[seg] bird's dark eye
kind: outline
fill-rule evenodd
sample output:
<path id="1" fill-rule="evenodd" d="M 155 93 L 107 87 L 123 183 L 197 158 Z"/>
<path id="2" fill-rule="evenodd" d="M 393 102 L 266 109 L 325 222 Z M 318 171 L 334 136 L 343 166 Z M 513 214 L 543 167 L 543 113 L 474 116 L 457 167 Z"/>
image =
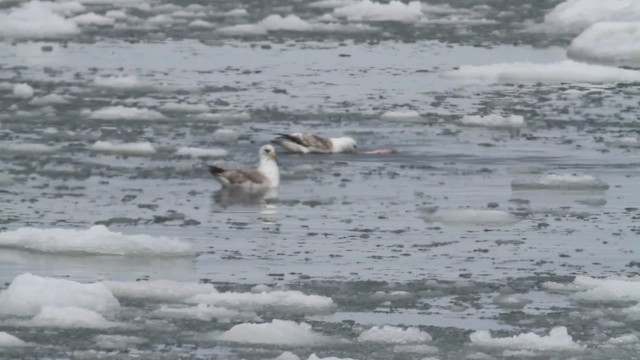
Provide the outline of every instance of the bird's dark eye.
<path id="1" fill-rule="evenodd" d="M 266 149 L 264 150 L 266 153 L 270 153 L 272 151 L 270 149 Z"/>

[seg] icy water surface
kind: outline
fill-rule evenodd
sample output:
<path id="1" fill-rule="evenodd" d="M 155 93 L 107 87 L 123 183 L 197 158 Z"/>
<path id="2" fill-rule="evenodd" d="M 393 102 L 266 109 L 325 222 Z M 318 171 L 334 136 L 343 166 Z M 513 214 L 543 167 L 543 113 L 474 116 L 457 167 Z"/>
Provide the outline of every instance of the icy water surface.
<path id="1" fill-rule="evenodd" d="M 350 358 L 355 359 L 635 359 L 640 349 L 640 260 L 637 253 L 640 230 L 638 71 L 569 60 L 564 49 L 587 25 L 579 12 L 556 13 L 558 2 L 448 1 L 381 4 L 365 1 L 235 2 L 93 1 L 0 3 L 0 275 L 0 358 L 282 359 Z M 258 148 L 282 132 L 310 131 L 329 136 L 351 136 L 358 140 L 358 154 L 291 156 L 278 147 L 281 187 L 258 194 L 220 188 L 205 166 L 255 166 Z M 36 28 L 8 26 L 31 19 L 37 22 Z M 366 154 L 373 149 L 394 149 L 389 155 Z"/>

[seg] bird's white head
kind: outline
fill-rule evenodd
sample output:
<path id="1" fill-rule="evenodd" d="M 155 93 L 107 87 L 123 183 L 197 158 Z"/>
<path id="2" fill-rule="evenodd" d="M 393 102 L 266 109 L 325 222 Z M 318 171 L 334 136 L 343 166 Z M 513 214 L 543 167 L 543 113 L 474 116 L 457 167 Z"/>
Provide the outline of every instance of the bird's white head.
<path id="1" fill-rule="evenodd" d="M 338 138 L 334 138 L 332 139 L 333 147 L 333 152 L 355 152 L 357 148 L 357 145 L 356 140 L 350 137 L 342 137 Z"/>
<path id="2" fill-rule="evenodd" d="M 277 160 L 277 156 L 275 150 L 275 149 L 272 145 L 268 144 L 263 146 L 262 146 L 259 151 L 259 155 L 261 160 L 275 161 Z"/>

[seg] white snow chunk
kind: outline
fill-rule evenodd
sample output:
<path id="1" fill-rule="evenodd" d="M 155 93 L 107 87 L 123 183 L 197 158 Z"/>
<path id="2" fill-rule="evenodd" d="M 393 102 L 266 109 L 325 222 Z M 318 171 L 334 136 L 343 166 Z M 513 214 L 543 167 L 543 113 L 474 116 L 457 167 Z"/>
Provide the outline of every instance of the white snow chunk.
<path id="1" fill-rule="evenodd" d="M 472 115 L 468 115 L 463 117 L 460 121 L 461 124 L 467 126 L 485 127 L 492 128 L 501 128 L 505 129 L 518 128 L 525 126 L 525 122 L 523 117 L 519 115 L 512 115 L 505 117 L 501 116 L 497 114 L 491 114 L 486 116 Z"/>
<path id="2" fill-rule="evenodd" d="M 274 359 L 275 360 L 300 360 L 300 358 L 296 355 L 293 353 L 289 351 L 284 351 L 284 352 Z"/>
<path id="3" fill-rule="evenodd" d="M 605 143 L 609 146 L 619 147 L 624 148 L 636 148 L 640 147 L 640 142 L 638 138 L 639 137 L 631 136 L 625 136 L 627 137 L 623 137 L 611 140 Z"/>
<path id="4" fill-rule="evenodd" d="M 382 343 L 398 344 L 417 343 L 432 341 L 432 337 L 427 333 L 415 327 L 410 327 L 406 329 L 388 325 L 384 325 L 383 327 L 375 326 L 361 333 L 358 338 L 358 341 L 364 341 Z"/>
<path id="5" fill-rule="evenodd" d="M 543 28 L 547 30 L 571 33 L 578 33 L 593 24 L 605 21 L 636 21 L 640 20 L 640 3 L 635 0 L 567 0 L 557 6 L 545 16 L 545 20 Z"/>
<path id="6" fill-rule="evenodd" d="M 318 0 L 320 1 L 315 1 L 307 5 L 308 7 L 315 8 L 325 9 L 326 8 L 333 8 L 344 7 L 350 5 L 357 4 L 359 0 Z"/>
<path id="7" fill-rule="evenodd" d="M 513 189 L 529 189 L 534 190 L 539 189 L 562 190 L 605 190 L 609 188 L 608 184 L 601 180 L 589 175 L 557 174 L 550 174 L 544 176 L 538 180 L 531 181 L 523 180 L 514 180 L 511 185 Z"/>
<path id="8" fill-rule="evenodd" d="M 128 18 L 129 16 L 124 9 L 120 10 L 110 10 L 105 13 L 105 16 L 116 20 L 124 20 Z"/>
<path id="9" fill-rule="evenodd" d="M 608 344 L 616 345 L 627 344 L 634 344 L 640 342 L 640 338 L 635 334 L 625 334 L 627 335 L 622 335 L 618 337 L 612 338 L 607 341 Z"/>
<path id="10" fill-rule="evenodd" d="M 573 283 L 565 285 L 553 282 L 547 282 L 542 285 L 549 290 L 557 290 L 572 291 L 577 292 L 572 296 L 576 299 L 584 301 L 601 302 L 640 301 L 640 277 L 637 276 L 629 278 L 625 277 L 600 279 L 587 276 L 576 276 Z"/>
<path id="11" fill-rule="evenodd" d="M 213 139 L 218 142 L 225 143 L 229 143 L 234 142 L 238 139 L 239 135 L 235 130 L 229 129 L 217 129 L 212 135 Z"/>
<path id="12" fill-rule="evenodd" d="M 223 157 L 228 155 L 228 151 L 224 149 L 210 149 L 191 147 L 182 147 L 176 151 L 175 155 L 182 156 L 189 156 L 195 158 L 212 158 Z"/>
<path id="13" fill-rule="evenodd" d="M 47 154 L 54 153 L 57 149 L 49 145 L 34 143 L 21 143 L 19 144 L 8 144 L 0 147 L 0 149 L 4 152 L 15 154 Z"/>
<path id="14" fill-rule="evenodd" d="M 144 88 L 148 87 L 148 85 L 140 81 L 136 75 L 116 75 L 114 76 L 101 76 L 94 79 L 93 85 L 97 87 L 107 88 L 112 89 L 131 89 Z"/>
<path id="15" fill-rule="evenodd" d="M 429 215 L 427 218 L 428 220 L 450 225 L 464 225 L 477 226 L 505 226 L 514 224 L 520 221 L 516 216 L 501 210 L 485 209 L 446 209 L 444 210 L 439 210 L 433 215 Z"/>
<path id="16" fill-rule="evenodd" d="M 89 116 L 90 119 L 110 120 L 120 120 L 124 119 L 139 120 L 158 120 L 166 118 L 161 113 L 151 109 L 143 108 L 119 106 L 109 106 L 91 112 Z"/>
<path id="17" fill-rule="evenodd" d="M 593 83 L 616 82 L 635 82 L 640 81 L 640 71 L 619 68 L 599 65 L 594 65 L 577 62 L 569 60 L 550 63 L 527 63 L 523 62 L 509 63 L 502 63 L 476 66 L 472 65 L 463 65 L 459 69 L 445 72 L 440 75 L 445 78 L 471 83 L 483 84 L 502 83 L 533 83 L 537 82 L 548 83 L 563 83 L 586 82 Z"/>
<path id="18" fill-rule="evenodd" d="M 195 115 L 194 118 L 198 120 L 215 121 L 223 121 L 227 120 L 232 121 L 246 121 L 251 119 L 251 114 L 244 112 L 239 113 L 207 113 Z"/>
<path id="19" fill-rule="evenodd" d="M 592 62 L 616 65 L 640 65 L 640 21 L 633 22 L 603 22 L 597 23 L 588 28 L 572 41 L 567 50 L 567 54 L 570 58 Z"/>
<path id="20" fill-rule="evenodd" d="M 146 343 L 147 341 L 146 339 L 134 336 L 114 335 L 106 335 L 103 334 L 95 336 L 96 346 L 101 349 L 120 350 L 124 350 L 132 348 L 133 345 L 138 345 Z"/>
<path id="21" fill-rule="evenodd" d="M 335 311 L 335 306 L 331 298 L 317 295 L 308 295 L 296 290 L 276 290 L 271 292 L 253 293 L 225 292 L 220 293 L 216 292 L 197 295 L 185 300 L 190 303 L 204 303 L 227 308 L 245 310 L 250 310 L 267 309 L 272 311 L 289 314 L 327 314 Z"/>
<path id="22" fill-rule="evenodd" d="M 574 342 L 572 338 L 568 333 L 566 326 L 552 328 L 548 336 L 543 336 L 530 332 L 504 338 L 492 337 L 489 331 L 484 330 L 476 331 L 470 335 L 471 342 L 475 345 L 486 347 L 493 347 L 509 349 L 522 350 L 554 351 L 567 350 L 578 350 L 584 347 Z"/>
<path id="23" fill-rule="evenodd" d="M 28 326 L 43 327 L 74 328 L 104 329 L 116 326 L 116 323 L 106 320 L 103 316 L 96 312 L 88 309 L 73 306 L 63 307 L 44 306 L 38 315 L 30 320 L 22 322 L 22 325 Z"/>
<path id="24" fill-rule="evenodd" d="M 69 20 L 75 21 L 78 25 L 88 25 L 107 26 L 111 26 L 115 24 L 115 20 L 113 18 L 97 14 L 93 12 L 89 12 L 81 15 L 75 16 Z"/>
<path id="25" fill-rule="evenodd" d="M 260 23 L 267 31 L 279 31 L 283 30 L 288 31 L 309 31 L 312 27 L 310 23 L 293 14 L 288 15 L 285 17 L 276 14 L 272 14 L 263 19 Z"/>
<path id="26" fill-rule="evenodd" d="M 90 146 L 90 150 L 100 153 L 113 154 L 121 154 L 139 156 L 151 155 L 156 153 L 156 150 L 151 143 L 147 142 L 124 143 L 118 144 L 114 144 L 110 142 L 104 141 L 98 141 Z"/>
<path id="27" fill-rule="evenodd" d="M 147 19 L 145 22 L 148 26 L 155 27 L 164 27 L 172 25 L 175 21 L 174 18 L 168 15 L 164 14 L 160 14 Z"/>
<path id="28" fill-rule="evenodd" d="M 22 84 L 15 84 L 13 88 L 13 92 L 14 96 L 21 98 L 31 98 L 34 94 L 34 89 L 30 85 L 25 83 L 20 83 Z"/>
<path id="29" fill-rule="evenodd" d="M 622 310 L 622 314 L 629 317 L 632 320 L 640 320 L 640 303 L 638 304 Z"/>
<path id="30" fill-rule="evenodd" d="M 55 94 L 50 94 L 40 97 L 35 97 L 28 103 L 35 106 L 46 106 L 51 105 L 68 104 L 70 101 L 69 97 L 61 95 Z"/>
<path id="31" fill-rule="evenodd" d="M 119 309 L 120 304 L 108 289 L 103 285 L 99 283 L 86 284 L 64 279 L 42 277 L 28 273 L 16 276 L 8 288 L 0 293 L 0 315 L 27 316 L 37 315 L 45 306 L 60 307 L 78 307 L 99 312 L 107 312 Z"/>
<path id="32" fill-rule="evenodd" d="M 205 104 L 178 103 L 174 102 L 166 103 L 159 107 L 159 110 L 169 112 L 192 113 L 202 113 L 206 112 L 210 110 L 209 106 Z"/>
<path id="33" fill-rule="evenodd" d="M 181 301 L 199 294 L 205 294 L 217 291 L 212 284 L 207 284 L 180 282 L 165 280 L 157 280 L 153 281 L 143 281 L 129 282 L 107 281 L 101 282 L 118 298 L 133 299 L 137 299 L 166 302 L 174 302 Z"/>
<path id="34" fill-rule="evenodd" d="M 158 317 L 172 318 L 193 319 L 204 321 L 211 321 L 215 319 L 219 322 L 223 322 L 227 323 L 233 320 L 255 318 L 255 313 L 242 313 L 236 310 L 204 304 L 198 304 L 197 306 L 189 307 L 179 307 L 163 305 L 162 307 L 151 314 Z"/>
<path id="35" fill-rule="evenodd" d="M 238 8 L 225 12 L 224 15 L 227 16 L 233 16 L 238 17 L 245 16 L 249 14 L 247 10 L 243 8 Z"/>
<path id="36" fill-rule="evenodd" d="M 334 32 L 354 33 L 365 32 L 372 32 L 378 30 L 370 26 L 360 24 L 354 25 L 347 25 L 334 23 L 326 24 L 315 22 L 310 22 L 292 14 L 282 17 L 281 15 L 273 14 L 268 16 L 259 22 L 254 24 L 243 24 L 220 28 L 215 31 L 229 35 L 243 36 L 260 35 L 265 35 L 271 31 L 317 32 L 327 33 Z"/>
<path id="37" fill-rule="evenodd" d="M 413 121 L 422 119 L 420 115 L 417 111 L 413 110 L 398 110 L 394 111 L 386 111 L 379 117 L 384 120 L 399 120 L 404 121 L 413 120 Z"/>
<path id="38" fill-rule="evenodd" d="M 240 24 L 231 26 L 218 28 L 216 31 L 227 35 L 242 36 L 261 35 L 265 35 L 269 32 L 265 28 L 257 24 Z"/>
<path id="39" fill-rule="evenodd" d="M 12 335 L 6 332 L 0 332 L 0 348 L 7 347 L 20 347 L 29 346 L 29 344 L 15 336 Z"/>
<path id="40" fill-rule="evenodd" d="M 0 233 L 0 247 L 28 250 L 54 254 L 93 254 L 116 255 L 145 256 L 190 256 L 195 254 L 189 243 L 178 239 L 161 236 L 157 237 L 144 234 L 134 235 L 127 235 L 113 231 L 102 225 L 95 225 L 86 230 L 66 229 L 57 228 L 43 229 L 26 227 Z"/>
<path id="41" fill-rule="evenodd" d="M 391 0 L 388 4 L 376 2 L 369 0 L 363 0 L 356 3 L 334 9 L 333 14 L 338 17 L 343 17 L 349 20 L 362 21 L 392 21 L 405 22 L 409 23 L 418 21 L 423 16 L 422 9 L 422 4 L 418 1 L 412 1 L 407 4 L 396 0 Z"/>
<path id="42" fill-rule="evenodd" d="M 11 8 L 6 11 L 0 11 L 0 38 L 61 38 L 79 33 L 80 29 L 74 21 L 65 18 L 54 11 L 52 5 L 57 3 L 34 1 L 30 1 L 17 8 Z"/>
<path id="43" fill-rule="evenodd" d="M 212 23 L 204 20 L 199 19 L 193 21 L 188 24 L 188 27 L 192 28 L 201 29 L 210 29 L 215 27 L 216 26 Z"/>
<path id="44" fill-rule="evenodd" d="M 302 346 L 329 342 L 330 338 L 318 333 L 314 332 L 309 324 L 303 322 L 299 324 L 293 321 L 273 319 L 271 323 L 245 323 L 236 325 L 227 331 L 218 336 L 216 340 L 242 343 L 265 344 L 273 344 L 293 346 Z"/>

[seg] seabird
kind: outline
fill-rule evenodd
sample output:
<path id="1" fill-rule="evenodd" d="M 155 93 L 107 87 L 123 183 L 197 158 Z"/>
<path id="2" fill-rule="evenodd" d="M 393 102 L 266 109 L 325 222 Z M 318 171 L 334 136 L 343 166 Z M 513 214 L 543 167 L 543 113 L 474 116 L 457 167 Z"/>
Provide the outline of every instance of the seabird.
<path id="1" fill-rule="evenodd" d="M 216 166 L 209 166 L 209 171 L 223 186 L 236 187 L 251 189 L 278 188 L 279 184 L 279 170 L 277 162 L 277 158 L 274 147 L 268 144 L 261 147 L 259 151 L 259 165 L 257 169 L 226 169 Z"/>
<path id="2" fill-rule="evenodd" d="M 303 154 L 314 153 L 332 153 L 355 152 L 357 145 L 355 140 L 350 137 L 326 138 L 310 133 L 291 133 L 287 134 L 277 134 L 278 136 L 274 141 L 290 152 Z"/>

